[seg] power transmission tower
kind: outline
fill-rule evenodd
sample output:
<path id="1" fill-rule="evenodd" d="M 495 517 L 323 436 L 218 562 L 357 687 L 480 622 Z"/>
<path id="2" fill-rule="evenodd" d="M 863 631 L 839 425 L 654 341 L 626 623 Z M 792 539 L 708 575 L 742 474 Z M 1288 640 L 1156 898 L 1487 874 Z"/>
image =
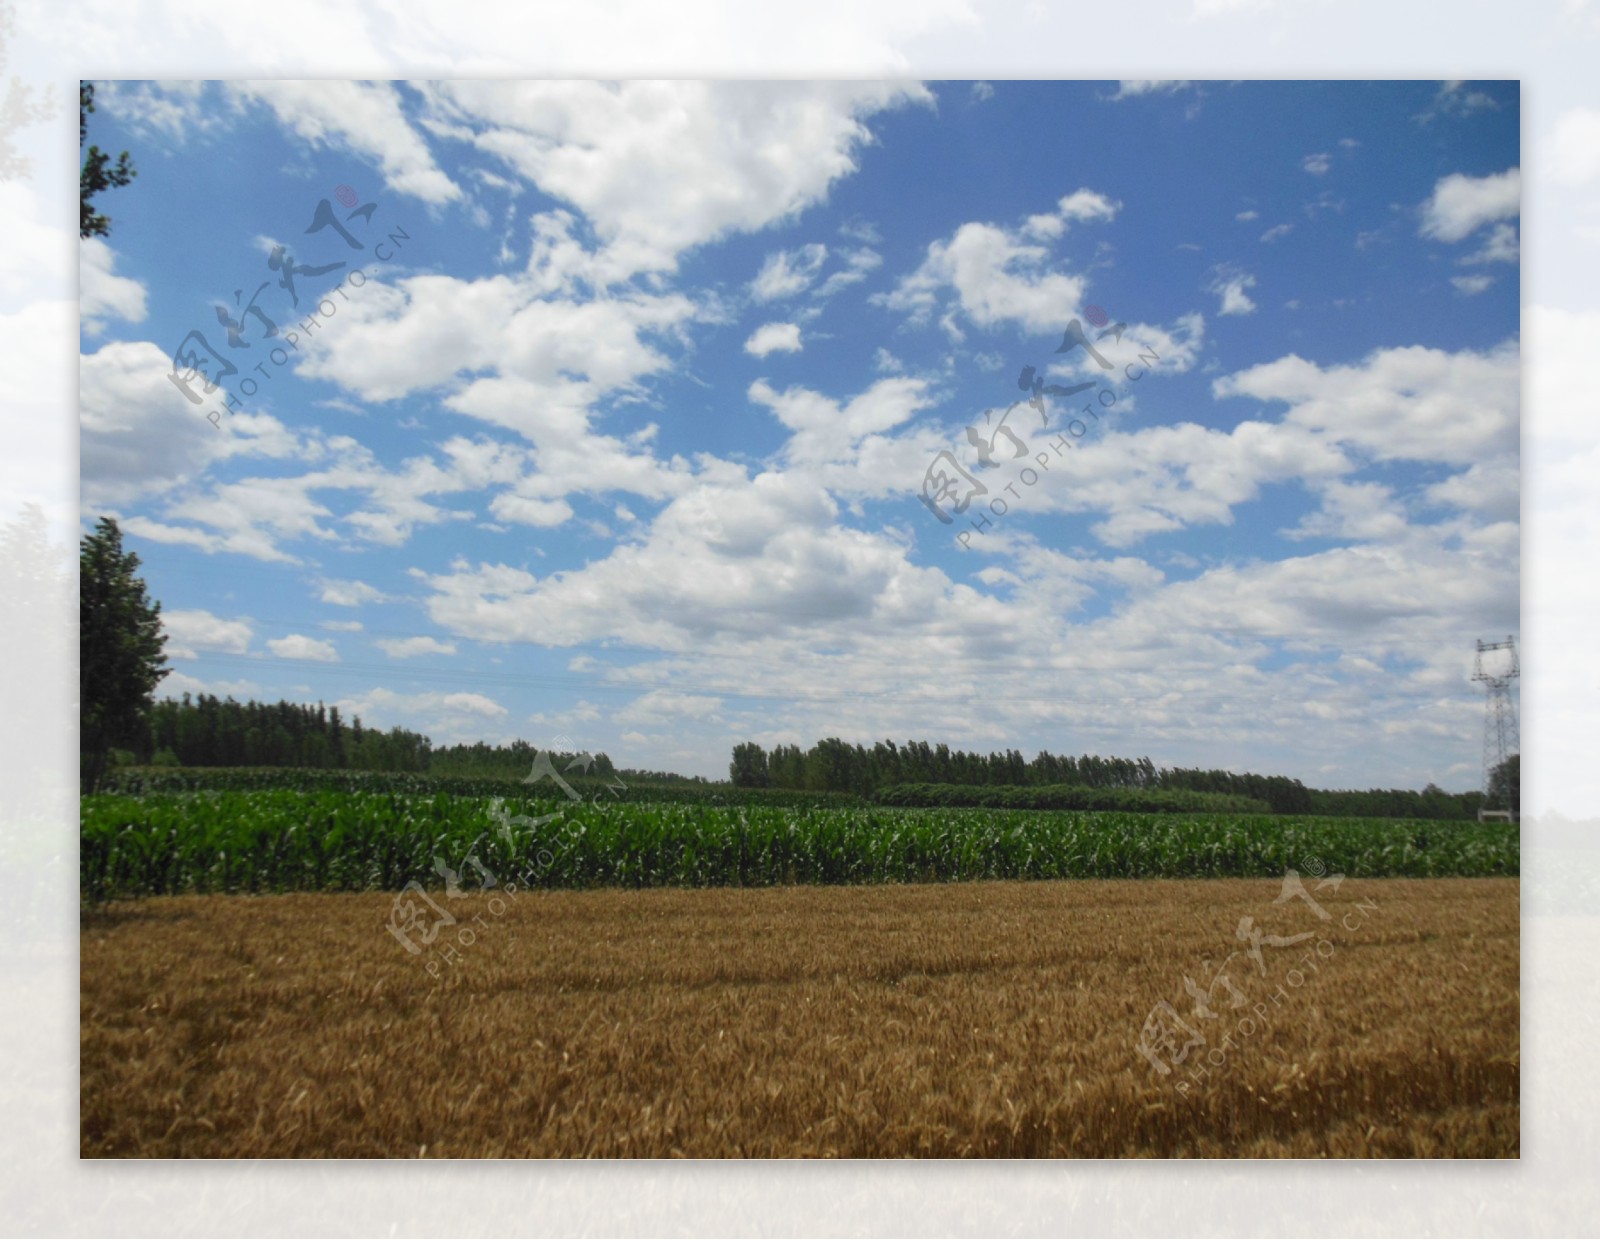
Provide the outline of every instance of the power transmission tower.
<path id="1" fill-rule="evenodd" d="M 1516 710 L 1510 691 L 1511 683 L 1521 676 L 1515 638 L 1509 635 L 1504 641 L 1494 642 L 1477 641 L 1473 680 L 1485 684 L 1487 694 L 1483 749 L 1483 800 L 1478 819 L 1498 818 L 1514 822 L 1517 808 L 1512 802 L 1510 772 L 1503 767 L 1507 759 L 1520 753 L 1520 737 Z M 1501 771 L 1500 806 L 1492 803 L 1496 796 L 1494 777 L 1497 770 Z"/>

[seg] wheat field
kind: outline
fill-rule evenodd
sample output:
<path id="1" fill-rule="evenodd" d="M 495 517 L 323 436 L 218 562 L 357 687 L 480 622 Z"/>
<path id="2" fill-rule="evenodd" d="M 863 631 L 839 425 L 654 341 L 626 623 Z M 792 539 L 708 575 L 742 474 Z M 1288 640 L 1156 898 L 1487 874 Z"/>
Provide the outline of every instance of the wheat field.
<path id="1" fill-rule="evenodd" d="M 80 1152 L 84 1156 L 308 1157 L 1517 1156 L 1519 1151 L 1519 884 L 1517 879 L 1305 879 L 1294 895 L 1280 879 L 982 882 L 901 886 L 429 892 L 423 908 L 438 934 L 392 932 L 394 895 L 180 896 L 114 904 L 82 915 Z"/>

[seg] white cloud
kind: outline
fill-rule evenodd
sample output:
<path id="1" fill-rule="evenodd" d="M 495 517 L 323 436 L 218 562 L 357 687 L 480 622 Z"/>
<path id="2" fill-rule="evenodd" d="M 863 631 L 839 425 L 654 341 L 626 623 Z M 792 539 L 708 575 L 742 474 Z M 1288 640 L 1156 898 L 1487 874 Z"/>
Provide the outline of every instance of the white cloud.
<path id="1" fill-rule="evenodd" d="M 398 89 L 395 84 L 328 80 L 288 80 L 284 81 L 232 81 L 225 88 L 237 97 L 265 104 L 275 112 L 280 121 L 310 143 L 341 146 L 377 162 L 389 188 L 435 205 L 461 199 L 462 192 L 436 165 L 426 143 L 405 117 Z"/>
<path id="2" fill-rule="evenodd" d="M 1245 291 L 1256 286 L 1255 276 L 1230 268 L 1219 268 L 1207 289 L 1220 297 L 1219 311 L 1220 315 L 1246 315 L 1254 312 L 1257 306 Z"/>
<path id="3" fill-rule="evenodd" d="M 1483 292 L 1493 285 L 1495 278 L 1485 275 L 1464 276 L 1452 277 L 1451 282 L 1458 292 L 1466 296 L 1472 296 Z"/>
<path id="4" fill-rule="evenodd" d="M 908 102 L 932 103 L 932 94 L 920 85 L 881 82 L 575 81 L 478 82 L 454 81 L 427 90 L 437 112 L 481 149 L 500 158 L 538 188 L 581 209 L 602 241 L 607 279 L 618 282 L 637 272 L 672 271 L 681 252 L 733 231 L 753 232 L 823 200 L 835 180 L 855 171 L 857 151 L 873 138 L 863 118 Z"/>
<path id="5" fill-rule="evenodd" d="M 1056 211 L 1064 221 L 1076 221 L 1113 220 L 1123 205 L 1087 188 L 1081 188 L 1059 199 Z"/>
<path id="6" fill-rule="evenodd" d="M 1050 269 L 1048 251 L 1042 247 L 1022 244 L 1011 234 L 990 224 L 964 223 L 948 241 L 934 241 L 918 271 L 902 279 L 893 292 L 874 298 L 891 309 L 909 313 L 915 323 L 925 321 L 936 308 L 946 290 L 953 290 L 961 310 L 977 324 L 988 328 L 1012 321 L 1038 332 L 1056 331 L 1076 313 L 1081 304 L 1087 281 Z"/>
<path id="7" fill-rule="evenodd" d="M 1293 225 L 1285 223 L 1274 226 L 1262 234 L 1260 240 L 1264 243 L 1271 243 L 1293 231 Z"/>
<path id="8" fill-rule="evenodd" d="M 1303 169 L 1309 173 L 1320 176 L 1326 174 L 1331 166 L 1330 156 L 1325 152 L 1305 156 L 1302 162 Z"/>
<path id="9" fill-rule="evenodd" d="M 319 662 L 339 662 L 339 657 L 333 643 L 298 634 L 293 634 L 283 638 L 267 640 L 266 646 L 278 658 L 307 660 Z"/>
<path id="10" fill-rule="evenodd" d="M 228 123 L 230 107 L 219 99 L 213 84 L 200 80 L 167 80 L 156 82 L 130 82 L 113 80 L 96 83 L 96 109 L 105 108 L 141 138 L 155 138 L 181 143 L 191 134 L 206 134 L 222 129 Z"/>
<path id="11" fill-rule="evenodd" d="M 795 323 L 767 323 L 757 329 L 744 344 L 745 352 L 763 358 L 774 351 L 799 352 L 802 348 L 800 328 Z"/>
<path id="12" fill-rule="evenodd" d="M 490 506 L 492 514 L 500 519 L 538 528 L 555 528 L 570 520 L 574 514 L 572 507 L 564 499 L 541 499 L 513 493 L 505 493 L 495 497 Z"/>
<path id="13" fill-rule="evenodd" d="M 1519 419 L 1519 354 L 1513 341 L 1488 352 L 1450 352 L 1417 346 L 1379 350 L 1356 364 L 1323 368 L 1293 355 L 1218 379 L 1212 385 L 1216 397 L 1245 396 L 1289 405 L 1285 421 L 1362 449 L 1380 460 L 1416 460 L 1468 465 L 1494 455 L 1515 452 Z"/>
<path id="14" fill-rule="evenodd" d="M 1122 205 L 1092 190 L 1082 188 L 1061 198 L 1053 215 L 1029 217 L 1017 231 L 979 222 L 964 223 L 948 240 L 931 242 L 920 268 L 902 279 L 893 291 L 872 297 L 872 302 L 909 314 L 913 323 L 925 323 L 940 306 L 946 291 L 954 292 L 955 304 L 945 310 L 940 324 L 958 342 L 963 336 L 953 317 L 956 307 L 975 323 L 988 329 L 1011 321 L 1037 332 L 1057 331 L 1078 312 L 1087 284 L 1086 279 L 1053 270 L 1049 248 L 1027 242 L 1053 239 L 1074 222 L 1113 220 Z"/>
<path id="15" fill-rule="evenodd" d="M 359 580 L 325 580 L 320 583 L 320 601 L 338 606 L 357 607 L 370 602 L 385 601 L 388 596 L 375 588 Z"/>
<path id="16" fill-rule="evenodd" d="M 482 741 L 507 743 L 516 738 L 509 734 L 496 735 L 491 726 L 509 717 L 507 709 L 486 695 L 472 692 L 427 692 L 408 694 L 375 687 L 363 693 L 340 699 L 337 704 L 348 717 L 359 716 L 367 726 L 383 729 L 399 726 L 426 734 L 436 745 Z"/>
<path id="17" fill-rule="evenodd" d="M 1296 528 L 1283 532 L 1290 539 L 1325 538 L 1371 542 L 1393 541 L 1404 536 L 1409 530 L 1405 512 L 1395 501 L 1391 488 L 1375 482 L 1350 482 L 1337 479 L 1320 481 L 1321 509 L 1305 517 Z"/>
<path id="18" fill-rule="evenodd" d="M 364 626 L 360 621 L 350 620 L 344 621 L 331 620 L 320 622 L 319 627 L 329 631 L 340 632 L 364 632 Z"/>
<path id="19" fill-rule="evenodd" d="M 1479 250 L 1459 260 L 1463 264 L 1469 265 L 1496 262 L 1518 263 L 1520 259 L 1520 247 L 1518 231 L 1515 225 L 1500 223 L 1493 227 Z"/>
<path id="20" fill-rule="evenodd" d="M 906 423 L 929 402 L 928 386 L 922 379 L 887 376 L 845 404 L 806 388 L 792 387 L 778 393 L 763 380 L 754 381 L 747 392 L 751 401 L 766 406 L 793 434 L 783 451 L 791 462 L 843 461 L 857 454 L 861 441 Z"/>
<path id="21" fill-rule="evenodd" d="M 149 342 L 112 342 L 79 359 L 80 473 L 85 503 L 106 506 L 130 502 L 139 497 L 160 494 L 199 477 L 212 464 L 234 456 L 262 456 L 285 460 L 301 455 L 302 442 L 273 417 L 262 414 L 220 412 L 215 426 L 205 414 L 221 409 L 221 388 L 203 405 L 192 405 L 167 376 L 174 370 L 171 358 Z"/>
<path id="22" fill-rule="evenodd" d="M 1513 168 L 1501 173 L 1479 178 L 1457 173 L 1438 180 L 1432 197 L 1422 206 L 1421 235 L 1447 242 L 1459 242 L 1487 223 L 1516 216 L 1520 213 L 1521 192 L 1520 169 Z"/>
<path id="23" fill-rule="evenodd" d="M 1170 93 L 1187 89 L 1192 83 L 1187 80 L 1120 80 L 1118 90 L 1110 99 L 1117 100 L 1152 93 Z"/>
<path id="24" fill-rule="evenodd" d="M 970 95 L 971 101 L 975 103 L 981 103 L 993 98 L 995 92 L 993 87 L 988 81 L 975 81 L 972 85 Z"/>
<path id="25" fill-rule="evenodd" d="M 1427 110 L 1412 119 L 1425 126 L 1439 116 L 1466 117 L 1483 110 L 1498 110 L 1499 104 L 1490 96 L 1484 92 L 1467 89 L 1467 84 L 1460 80 L 1444 81 Z"/>
<path id="26" fill-rule="evenodd" d="M 684 720 L 710 720 L 716 718 L 723 702 L 719 697 L 653 689 L 612 713 L 611 721 L 619 725 L 657 726 L 674 724 Z"/>
<path id="27" fill-rule="evenodd" d="M 1250 222 L 1259 218 L 1259 212 L 1253 209 L 1249 209 L 1237 213 L 1235 217 L 1238 222 Z"/>
<path id="28" fill-rule="evenodd" d="M 1353 467 L 1336 446 L 1299 427 L 1248 420 L 1225 432 L 1190 423 L 1102 433 L 1100 438 L 1082 440 L 1075 451 L 1053 460 L 1037 488 L 1039 499 L 1048 510 L 1102 515 L 1092 528 L 1097 538 L 1113 547 L 1128 547 L 1151 535 L 1204 524 L 1232 524 L 1235 507 L 1258 498 L 1264 485 L 1306 479 L 1330 480 L 1348 473 Z"/>
<path id="29" fill-rule="evenodd" d="M 435 654 L 452 655 L 458 652 L 455 643 L 445 642 L 429 636 L 416 636 L 402 639 L 392 638 L 380 638 L 374 643 L 391 658 L 404 659 L 423 654 Z"/>
<path id="30" fill-rule="evenodd" d="M 1426 488 L 1425 494 L 1429 502 L 1476 514 L 1488 521 L 1516 523 L 1519 519 L 1521 499 L 1521 474 L 1517 457 L 1502 457 L 1476 464 Z"/>
<path id="31" fill-rule="evenodd" d="M 117 254 L 98 236 L 80 240 L 79 247 L 80 314 L 85 328 L 92 335 L 104 329 L 104 320 L 115 319 L 135 323 L 142 322 L 146 315 L 146 289 L 142 282 L 114 274 Z"/>
<path id="32" fill-rule="evenodd" d="M 768 256 L 751 285 L 751 292 L 755 301 L 764 303 L 793 296 L 807 289 L 815 279 L 827 257 L 827 246 L 813 242 L 794 251 L 778 251 Z"/>
<path id="33" fill-rule="evenodd" d="M 866 279 L 871 272 L 881 265 L 883 259 L 879 253 L 869 248 L 860 248 L 845 253 L 845 267 L 830 274 L 814 292 L 813 296 L 820 298 L 830 297 L 842 289 Z"/>
<path id="34" fill-rule="evenodd" d="M 196 658 L 199 651 L 206 650 L 237 654 L 247 654 L 253 631 L 248 620 L 225 620 L 205 610 L 193 609 L 163 610 L 160 623 L 168 638 L 164 653 L 173 658 Z"/>

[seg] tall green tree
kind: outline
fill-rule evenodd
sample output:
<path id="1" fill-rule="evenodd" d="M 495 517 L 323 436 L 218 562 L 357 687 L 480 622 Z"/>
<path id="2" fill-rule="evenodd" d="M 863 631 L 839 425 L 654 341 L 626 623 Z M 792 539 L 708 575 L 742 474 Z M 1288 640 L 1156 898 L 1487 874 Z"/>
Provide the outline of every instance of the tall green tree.
<path id="1" fill-rule="evenodd" d="M 167 672 L 163 650 L 166 640 L 160 624 L 160 604 L 149 600 L 144 581 L 135 575 L 140 563 L 136 554 L 123 551 L 119 527 L 113 519 L 103 517 L 80 545 L 80 776 L 86 792 L 97 790 L 103 778 L 111 747 L 142 743 L 155 688 Z"/>
<path id="2" fill-rule="evenodd" d="M 95 211 L 91 201 L 94 196 L 109 189 L 126 186 L 136 174 L 127 151 L 122 151 L 113 164 L 110 155 L 91 144 L 84 155 L 80 173 L 80 238 L 109 235 L 111 219 Z M 80 150 L 87 139 L 87 116 L 95 110 L 93 84 L 80 81 Z"/>
<path id="3" fill-rule="evenodd" d="M 734 745 L 730 767 L 730 779 L 736 787 L 767 787 L 770 783 L 768 756 L 759 744 L 751 741 Z"/>
<path id="4" fill-rule="evenodd" d="M 1520 812 L 1520 754 L 1512 754 L 1492 769 L 1488 783 L 1486 807 L 1497 810 L 1508 809 L 1515 813 Z"/>

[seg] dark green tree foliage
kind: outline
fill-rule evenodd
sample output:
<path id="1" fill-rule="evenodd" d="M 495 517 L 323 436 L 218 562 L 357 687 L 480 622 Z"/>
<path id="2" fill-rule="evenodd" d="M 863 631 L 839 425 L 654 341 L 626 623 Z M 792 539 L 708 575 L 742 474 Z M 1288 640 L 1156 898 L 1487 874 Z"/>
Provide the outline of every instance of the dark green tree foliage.
<path id="1" fill-rule="evenodd" d="M 901 746 L 886 740 L 867 747 L 828 737 L 806 750 L 793 745 L 779 745 L 769 755 L 751 741 L 735 747 L 732 774 L 737 784 L 743 772 L 765 771 L 770 788 L 849 793 L 865 797 L 902 785 L 936 785 L 957 787 L 1122 789 L 1204 793 L 1239 798 L 1269 806 L 1274 813 L 1342 816 L 1447 819 L 1475 819 L 1482 797 L 1480 793 L 1448 794 L 1432 785 L 1424 790 L 1327 791 L 1308 788 L 1296 778 L 1224 771 L 1158 767 L 1147 757 L 1135 759 L 1086 755 L 1078 757 L 1041 752 L 1029 761 L 1018 750 L 981 754 L 913 740 Z"/>
<path id="2" fill-rule="evenodd" d="M 538 753 L 543 747 L 519 739 L 507 745 L 489 745 L 483 742 L 456 745 L 433 750 L 428 768 L 433 774 L 470 776 L 482 779 L 521 779 L 529 774 Z M 609 757 L 602 753 L 589 756 L 592 762 L 569 771 L 572 776 L 609 777 L 617 774 Z M 552 752 L 552 766 L 566 778 L 569 768 L 584 756 L 577 753 Z"/>
<path id="3" fill-rule="evenodd" d="M 113 164 L 110 155 L 91 144 L 84 154 L 80 172 L 80 238 L 109 235 L 111 220 L 106 216 L 96 212 L 92 204 L 94 196 L 109 189 L 126 186 L 136 174 L 127 151 L 122 151 Z M 95 110 L 93 84 L 80 81 L 80 150 L 87 139 L 87 116 Z"/>
<path id="4" fill-rule="evenodd" d="M 98 789 L 112 746 L 137 746 L 143 738 L 155 688 L 167 672 L 163 651 L 166 639 L 159 621 L 160 605 L 149 600 L 144 582 L 135 574 L 140 562 L 136 554 L 123 552 L 118 524 L 110 518 L 101 518 L 94 533 L 83 538 L 80 548 L 80 738 L 81 778 L 88 792 Z"/>
<path id="5" fill-rule="evenodd" d="M 734 746 L 730 768 L 730 779 L 735 786 L 754 788 L 771 786 L 767 755 L 760 745 L 748 742 Z"/>
<path id="6" fill-rule="evenodd" d="M 239 701 L 203 694 L 194 699 L 186 692 L 180 700 L 164 699 L 151 708 L 148 729 L 136 751 L 143 759 L 189 767 L 284 767 L 421 772 L 429 769 L 430 743 L 428 737 L 397 727 L 387 732 L 364 728 L 358 716 L 346 727 L 337 708 L 280 702 L 273 704 Z"/>
<path id="7" fill-rule="evenodd" d="M 1486 807 L 1495 810 L 1509 809 L 1520 816 L 1520 755 L 1514 754 L 1495 766 L 1490 775 Z"/>

